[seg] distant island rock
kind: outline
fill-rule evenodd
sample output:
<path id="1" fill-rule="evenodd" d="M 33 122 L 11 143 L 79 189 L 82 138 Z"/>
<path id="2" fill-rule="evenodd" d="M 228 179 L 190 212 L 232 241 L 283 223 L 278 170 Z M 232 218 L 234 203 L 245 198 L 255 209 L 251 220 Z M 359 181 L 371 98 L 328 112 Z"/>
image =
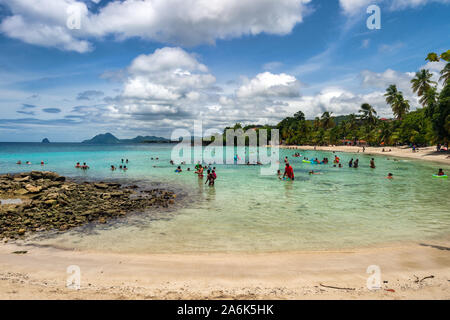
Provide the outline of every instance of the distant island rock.
<path id="1" fill-rule="evenodd" d="M 49 139 L 48 138 L 44 138 L 42 141 L 42 143 L 46 143 L 46 144 L 50 143 Z"/>
<path id="2" fill-rule="evenodd" d="M 89 140 L 82 141 L 83 144 L 122 144 L 145 143 L 170 143 L 172 140 L 161 137 L 151 136 L 138 136 L 132 139 L 119 139 L 109 132 L 104 134 L 100 134 Z"/>

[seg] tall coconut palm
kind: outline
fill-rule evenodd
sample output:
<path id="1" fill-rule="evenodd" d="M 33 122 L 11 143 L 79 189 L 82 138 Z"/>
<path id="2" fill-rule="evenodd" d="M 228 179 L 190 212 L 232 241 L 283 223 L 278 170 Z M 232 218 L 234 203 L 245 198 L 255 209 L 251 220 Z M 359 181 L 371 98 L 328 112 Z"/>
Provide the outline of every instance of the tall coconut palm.
<path id="1" fill-rule="evenodd" d="M 408 113 L 410 108 L 409 101 L 405 99 L 404 98 L 402 92 L 398 92 L 396 101 L 395 106 L 395 108 L 393 108 L 394 114 L 397 118 L 397 119 L 402 120 L 407 113 Z"/>
<path id="2" fill-rule="evenodd" d="M 427 106 L 432 108 L 436 103 L 438 98 L 438 94 L 437 89 L 436 87 L 432 87 L 426 91 L 420 100 L 421 103 Z"/>
<path id="3" fill-rule="evenodd" d="M 359 111 L 361 114 L 360 118 L 371 126 L 371 125 L 375 125 L 377 121 L 377 113 L 373 107 L 369 104 L 365 103 L 361 105 L 361 109 Z"/>
<path id="4" fill-rule="evenodd" d="M 409 112 L 410 105 L 408 100 L 405 100 L 401 91 L 398 91 L 396 85 L 392 85 L 388 87 L 384 96 L 386 97 L 386 102 L 390 105 L 391 105 L 392 110 L 396 118 L 399 120 L 403 119 L 407 112 Z"/>
<path id="5" fill-rule="evenodd" d="M 447 63 L 445 67 L 440 72 L 441 75 L 440 80 L 441 81 L 445 84 L 449 84 L 450 82 L 450 63 Z"/>
<path id="6" fill-rule="evenodd" d="M 321 121 L 320 119 L 321 125 L 324 129 L 328 129 L 334 126 L 334 122 L 330 112 L 324 112 L 321 117 Z"/>
<path id="7" fill-rule="evenodd" d="M 386 98 L 387 105 L 388 104 L 392 106 L 394 105 L 397 98 L 398 91 L 396 85 L 390 85 L 387 89 L 385 94 L 384 95 Z"/>
<path id="8" fill-rule="evenodd" d="M 432 84 L 436 85 L 436 82 L 435 82 L 431 80 L 432 76 L 432 75 L 429 70 L 423 69 L 416 73 L 416 75 L 411 81 L 413 91 L 420 97 L 422 97 L 425 93 L 431 86 Z"/>

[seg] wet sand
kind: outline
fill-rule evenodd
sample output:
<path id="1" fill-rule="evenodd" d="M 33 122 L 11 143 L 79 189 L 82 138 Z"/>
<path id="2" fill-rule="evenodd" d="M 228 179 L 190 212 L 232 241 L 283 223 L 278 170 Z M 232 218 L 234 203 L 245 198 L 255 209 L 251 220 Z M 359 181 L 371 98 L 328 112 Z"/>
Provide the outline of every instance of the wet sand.
<path id="1" fill-rule="evenodd" d="M 0 299 L 450 299 L 450 241 L 434 241 L 426 244 L 407 244 L 381 248 L 369 248 L 328 252 L 305 252 L 250 254 L 154 254 L 138 255 L 67 251 L 51 248 L 44 248 L 6 244 L 0 245 Z M 381 269 L 382 289 L 371 292 L 365 285 L 369 276 L 366 272 L 369 265 L 378 265 Z M 78 265 L 81 270 L 81 290 L 66 289 L 67 269 L 68 265 Z M 13 251 L 28 251 L 24 254 L 14 254 Z"/>

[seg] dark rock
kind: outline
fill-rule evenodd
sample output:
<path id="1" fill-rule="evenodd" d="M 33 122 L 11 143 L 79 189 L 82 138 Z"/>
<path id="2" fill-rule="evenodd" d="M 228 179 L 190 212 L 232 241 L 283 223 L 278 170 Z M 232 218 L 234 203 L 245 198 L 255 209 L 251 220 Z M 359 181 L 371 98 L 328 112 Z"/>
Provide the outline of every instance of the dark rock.
<path id="1" fill-rule="evenodd" d="M 25 237 L 29 233 L 47 230 L 55 230 L 64 231 L 91 222 L 106 223 L 110 220 L 118 217 L 122 217 L 128 213 L 152 207 L 166 207 L 174 202 L 175 195 L 171 192 L 159 189 L 139 191 L 137 186 L 128 186 L 124 187 L 116 183 L 77 183 L 69 181 L 53 172 L 46 172 L 35 171 L 28 173 L 22 173 L 14 175 L 0 175 L 0 192 L 8 194 L 16 194 L 24 200 L 22 204 L 16 205 L 0 206 L 0 239 L 16 239 Z"/>

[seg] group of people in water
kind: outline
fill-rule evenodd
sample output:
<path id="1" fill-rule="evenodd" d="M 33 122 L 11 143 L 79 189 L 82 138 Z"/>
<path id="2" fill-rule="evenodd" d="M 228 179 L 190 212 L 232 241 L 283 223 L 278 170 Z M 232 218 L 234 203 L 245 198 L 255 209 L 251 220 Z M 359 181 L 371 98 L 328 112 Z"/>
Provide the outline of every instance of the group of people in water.
<path id="1" fill-rule="evenodd" d="M 205 184 L 207 184 L 210 186 L 214 186 L 215 182 L 217 178 L 216 169 L 216 167 L 211 167 L 211 165 L 202 165 L 201 163 L 197 163 L 195 166 L 195 172 L 193 173 L 197 174 L 199 179 L 203 179 L 205 175 L 205 169 L 206 171 L 206 179 L 207 177 Z M 181 166 L 177 166 L 176 170 L 175 168 L 175 173 L 183 173 L 183 168 L 182 170 Z M 174 161 L 170 160 L 170 165 L 175 165 Z M 186 171 L 190 172 L 192 170 L 188 167 Z M 187 163 L 183 162 L 181 162 L 182 165 Z"/>
<path id="2" fill-rule="evenodd" d="M 77 164 L 76 163 L 75 168 L 84 170 L 88 170 L 90 167 L 84 162 L 82 166 L 78 161 Z"/>
<path id="3" fill-rule="evenodd" d="M 200 162 L 195 165 L 195 174 L 197 174 L 199 179 L 203 179 L 206 171 L 206 183 L 210 186 L 214 186 L 217 176 L 216 171 L 216 167 L 211 168 L 211 165 L 202 165 Z M 295 179 L 294 170 L 287 156 L 284 158 L 285 166 L 283 175 L 280 170 L 277 171 L 277 175 L 280 180 L 289 180 L 294 181 Z M 122 164 L 117 167 L 115 165 L 111 165 L 111 171 L 119 170 L 128 171 L 127 165 L 130 161 L 127 159 L 121 159 Z M 316 158 L 311 160 L 304 156 L 303 161 L 313 164 L 329 164 L 329 159 L 326 157 L 321 161 Z M 359 159 L 351 158 L 348 164 L 348 168 L 359 168 Z M 335 154 L 333 163 L 333 167 L 337 167 L 341 168 L 343 167 L 341 159 Z M 78 161 L 74 168 L 85 170 L 89 170 L 89 167 L 85 161 L 82 165 Z M 371 158 L 369 165 L 370 169 L 376 169 L 375 158 Z M 447 177 L 442 169 L 439 170 L 435 177 Z M 308 173 L 311 175 L 320 175 L 323 173 L 312 170 Z M 179 173 L 183 172 L 181 166 L 177 166 L 174 172 Z M 391 180 L 394 179 L 394 175 L 389 172 L 386 178 Z M 299 158 L 303 156 L 299 153 L 295 153 L 292 157 Z M 31 161 L 26 161 L 24 164 L 31 165 Z M 17 165 L 22 165 L 21 160 L 17 161 Z M 170 164 L 174 166 L 174 161 L 170 159 Z M 152 157 L 151 160 L 159 160 L 159 158 Z M 191 172 L 191 168 L 187 168 L 187 172 Z M 46 164 L 42 160 L 41 165 Z M 259 161 L 256 165 L 262 165 Z M 251 165 L 248 161 L 246 165 Z M 184 161 L 180 164 L 186 164 Z"/>
<path id="4" fill-rule="evenodd" d="M 15 163 L 18 165 L 22 165 L 22 161 L 20 160 Z M 32 165 L 32 163 L 30 161 L 26 161 L 25 164 L 28 165 Z M 41 161 L 41 166 L 45 165 L 44 161 Z"/>
<path id="5" fill-rule="evenodd" d="M 284 175 L 281 175 L 281 170 L 277 170 L 277 175 L 280 179 L 287 180 L 285 179 L 294 180 L 294 175 L 292 167 L 289 163 L 287 155 L 284 160 L 286 165 Z M 328 164 L 329 162 L 328 158 L 325 158 L 321 161 L 316 158 L 311 160 L 304 156 L 303 161 L 313 164 Z M 359 159 L 350 158 L 352 159 L 348 163 L 349 168 L 359 168 Z M 336 154 L 333 163 L 333 167 L 337 167 L 342 168 L 343 166 L 339 157 Z M 372 169 L 376 169 L 375 161 L 374 157 L 370 159 L 369 166 Z M 434 176 L 441 177 L 446 177 L 445 172 L 444 174 L 443 169 L 439 169 L 439 173 Z M 308 173 L 311 175 L 319 175 L 323 173 L 312 170 Z M 393 173 L 388 173 L 386 179 L 393 179 L 394 177 Z M 295 158 L 301 157 L 300 153 L 296 153 L 292 156 Z"/>
<path id="6" fill-rule="evenodd" d="M 117 167 L 115 165 L 111 165 L 111 171 L 114 171 L 118 169 L 120 170 L 127 171 L 128 169 L 126 165 L 124 165 L 124 163 L 128 164 L 130 160 L 126 159 L 127 160 L 121 159 L 121 163 L 123 163 Z"/>
<path id="7" fill-rule="evenodd" d="M 210 186 L 214 186 L 215 182 L 217 178 L 216 169 L 216 167 L 211 168 L 211 165 L 205 166 L 207 165 L 203 166 L 202 164 L 198 163 L 195 167 L 196 171 L 195 170 L 195 174 L 197 174 L 199 179 L 203 179 L 204 177 L 204 172 L 206 169 L 206 176 L 207 178 L 205 184 L 207 184 Z"/>

